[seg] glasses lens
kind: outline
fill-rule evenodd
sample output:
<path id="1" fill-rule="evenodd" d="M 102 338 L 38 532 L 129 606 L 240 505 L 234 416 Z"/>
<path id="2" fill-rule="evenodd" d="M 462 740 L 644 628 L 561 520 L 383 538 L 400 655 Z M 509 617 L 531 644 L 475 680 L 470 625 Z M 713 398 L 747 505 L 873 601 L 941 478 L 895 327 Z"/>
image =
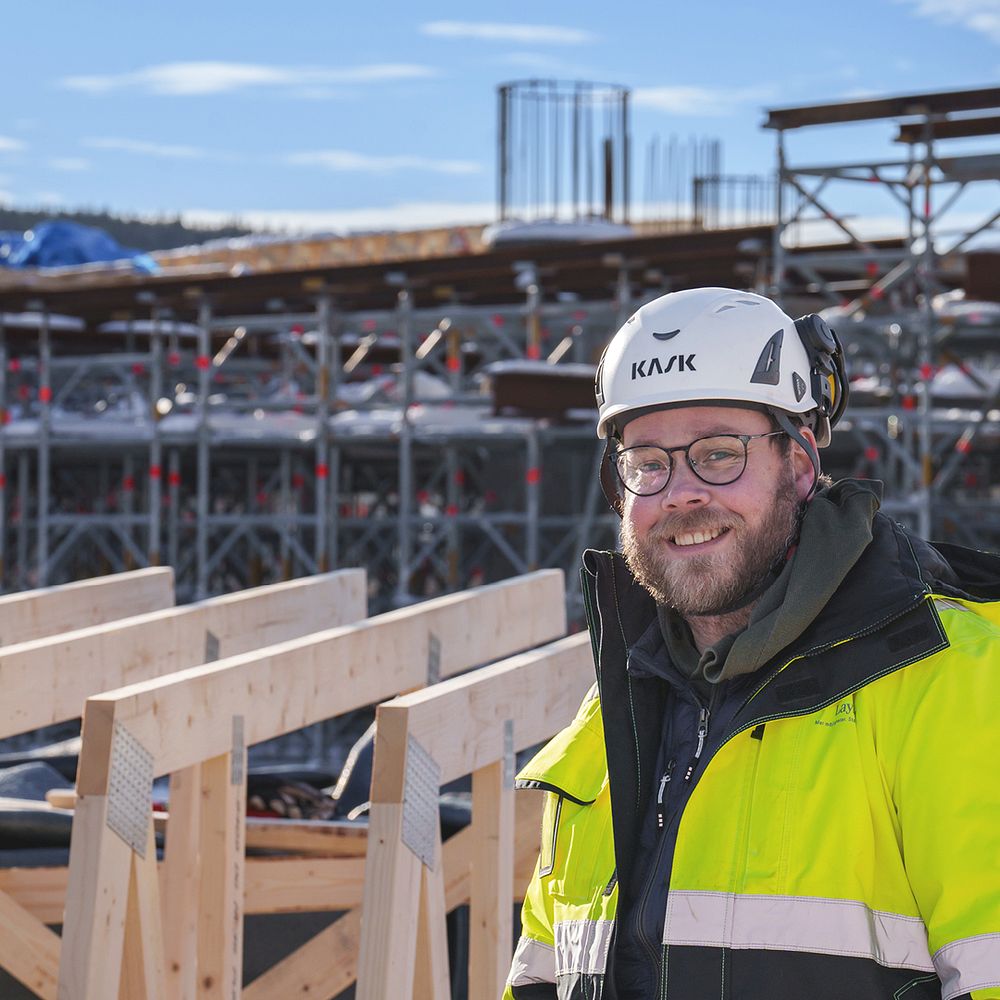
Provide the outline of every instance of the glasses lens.
<path id="1" fill-rule="evenodd" d="M 727 484 L 736 480 L 745 470 L 747 453 L 745 443 L 736 436 L 722 435 L 696 440 L 689 448 L 688 454 L 690 463 L 696 474 L 706 482 L 717 485 Z"/>
<path id="2" fill-rule="evenodd" d="M 619 475 L 625 488 L 634 494 L 643 496 L 655 494 L 664 488 L 670 476 L 671 460 L 667 452 L 657 447 L 638 447 L 624 450 L 616 456 L 616 464 Z"/>

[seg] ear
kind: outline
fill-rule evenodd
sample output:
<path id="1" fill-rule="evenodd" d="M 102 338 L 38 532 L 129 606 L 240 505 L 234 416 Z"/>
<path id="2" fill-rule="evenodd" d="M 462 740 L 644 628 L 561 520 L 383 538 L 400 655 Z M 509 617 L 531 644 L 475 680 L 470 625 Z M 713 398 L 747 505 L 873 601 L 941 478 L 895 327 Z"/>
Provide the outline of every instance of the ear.
<path id="1" fill-rule="evenodd" d="M 799 500 L 805 500 L 814 489 L 816 474 L 811 458 L 801 446 L 792 438 L 790 452 L 793 468 L 793 476 Z M 814 450 L 814 454 L 819 454 L 815 436 L 812 430 L 801 426 L 800 433 Z"/>

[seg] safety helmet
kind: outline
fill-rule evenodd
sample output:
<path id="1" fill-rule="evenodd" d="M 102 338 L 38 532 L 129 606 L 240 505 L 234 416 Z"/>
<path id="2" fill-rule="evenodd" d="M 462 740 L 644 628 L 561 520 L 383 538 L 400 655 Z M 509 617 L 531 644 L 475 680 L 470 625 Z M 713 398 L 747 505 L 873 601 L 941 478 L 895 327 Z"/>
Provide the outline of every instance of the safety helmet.
<path id="1" fill-rule="evenodd" d="M 810 315 L 794 321 L 769 299 L 753 293 L 712 287 L 691 289 L 663 295 L 641 307 L 617 332 L 600 360 L 595 385 L 599 415 L 597 432 L 600 438 L 618 437 L 625 422 L 646 412 L 671 406 L 718 402 L 762 408 L 773 415 L 784 429 L 805 425 L 812 429 L 821 448 L 830 443 L 830 432 L 846 406 L 848 390 L 841 346 L 833 330 L 818 316 Z"/>

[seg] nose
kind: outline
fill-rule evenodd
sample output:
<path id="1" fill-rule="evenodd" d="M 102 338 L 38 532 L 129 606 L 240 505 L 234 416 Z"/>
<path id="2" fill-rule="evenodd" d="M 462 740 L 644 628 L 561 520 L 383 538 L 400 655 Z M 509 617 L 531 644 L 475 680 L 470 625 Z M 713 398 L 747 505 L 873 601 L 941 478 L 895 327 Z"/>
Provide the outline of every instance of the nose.
<path id="1" fill-rule="evenodd" d="M 661 507 L 665 510 L 687 509 L 707 504 L 711 498 L 709 487 L 696 476 L 682 455 L 677 455 L 674 461 L 670 478 L 664 490 L 659 494 Z"/>

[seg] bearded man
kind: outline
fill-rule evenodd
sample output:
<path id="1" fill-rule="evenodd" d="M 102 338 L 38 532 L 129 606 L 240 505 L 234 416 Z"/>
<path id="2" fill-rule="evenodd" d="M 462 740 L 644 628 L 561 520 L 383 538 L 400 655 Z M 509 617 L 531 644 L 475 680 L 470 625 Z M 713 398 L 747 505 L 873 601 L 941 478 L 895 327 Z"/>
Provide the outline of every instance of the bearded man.
<path id="1" fill-rule="evenodd" d="M 540 858 L 523 906 L 522 928 L 505 995 L 509 1000 L 702 1000 L 756 998 L 910 1000 L 1000 997 L 1000 787 L 991 769 L 1000 752 L 1000 557 L 919 539 L 880 512 L 881 484 L 821 477 L 818 453 L 845 409 L 848 389 L 839 340 L 818 316 L 792 320 L 767 298 L 710 287 L 665 295 L 641 308 L 613 337 L 597 373 L 598 433 L 609 442 L 604 491 L 622 519 L 621 553 L 586 552 L 582 577 L 598 680 L 576 717 L 518 776 L 518 786 L 546 790 Z"/>

